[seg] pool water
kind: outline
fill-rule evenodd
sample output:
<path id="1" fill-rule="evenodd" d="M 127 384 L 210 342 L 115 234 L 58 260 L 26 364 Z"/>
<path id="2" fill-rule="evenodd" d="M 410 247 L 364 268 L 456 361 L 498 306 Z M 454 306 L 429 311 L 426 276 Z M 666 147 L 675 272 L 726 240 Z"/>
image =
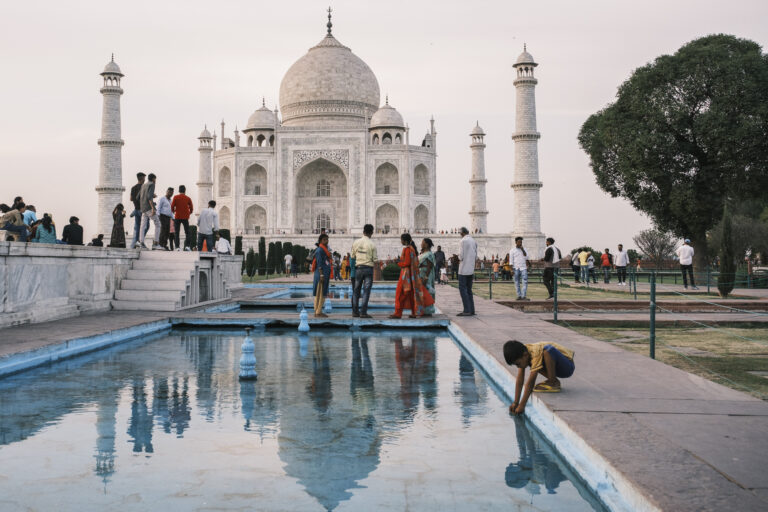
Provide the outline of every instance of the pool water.
<path id="1" fill-rule="evenodd" d="M 176 331 L 152 339 L 130 343 L 0 380 L 0 510 L 232 510 L 602 510 L 601 506 L 582 486 L 546 443 L 521 419 L 509 417 L 506 404 L 448 335 L 438 331 L 396 331 L 382 332 L 316 331 L 301 337 L 293 331 L 264 331 L 255 333 L 258 381 L 239 382 L 238 369 L 242 332 Z"/>
<path id="2" fill-rule="evenodd" d="M 290 298 L 294 299 L 299 298 L 313 298 L 312 285 L 308 284 L 306 285 L 291 285 L 286 289 L 281 289 L 265 295 L 261 298 L 276 298 L 283 299 Z M 391 286 L 388 287 L 374 286 L 370 292 L 369 301 L 381 301 L 394 302 L 395 296 L 395 288 Z M 333 299 L 351 299 L 350 286 L 334 285 L 330 285 L 327 297 Z"/>

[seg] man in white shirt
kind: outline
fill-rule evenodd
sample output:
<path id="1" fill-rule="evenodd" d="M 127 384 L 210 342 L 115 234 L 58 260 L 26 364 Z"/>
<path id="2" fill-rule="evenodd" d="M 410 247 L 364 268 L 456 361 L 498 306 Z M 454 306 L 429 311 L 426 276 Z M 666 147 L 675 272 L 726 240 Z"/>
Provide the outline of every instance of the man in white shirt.
<path id="1" fill-rule="evenodd" d="M 515 283 L 517 294 L 517 300 L 530 301 L 527 297 L 528 267 L 530 264 L 527 253 L 522 244 L 523 238 L 519 236 L 515 238 L 515 247 L 509 252 L 509 263 L 513 270 Z"/>
<path id="2" fill-rule="evenodd" d="M 287 275 L 291 273 L 291 266 L 293 258 L 292 254 L 286 254 L 284 258 L 285 266 L 285 274 Z"/>
<path id="3" fill-rule="evenodd" d="M 198 251 L 203 251 L 203 242 L 206 241 L 206 250 L 209 252 L 213 251 L 214 243 L 214 239 L 213 232 L 219 230 L 219 220 L 217 212 L 214 209 L 216 205 L 216 201 L 212 200 L 208 202 L 208 207 L 202 210 L 198 219 Z"/>
<path id="4" fill-rule="evenodd" d="M 626 286 L 626 268 L 629 262 L 629 257 L 627 251 L 623 250 L 623 245 L 618 243 L 618 251 L 614 257 L 614 267 L 617 273 L 618 281 L 618 286 Z"/>
<path id="5" fill-rule="evenodd" d="M 159 199 L 157 207 L 157 213 L 159 217 L 161 228 L 159 239 L 160 248 L 167 251 L 171 249 L 168 248 L 168 241 L 170 233 L 170 224 L 173 217 L 170 200 L 173 195 L 174 189 L 172 188 L 168 188 L 165 195 Z"/>
<path id="6" fill-rule="evenodd" d="M 472 285 L 477 257 L 477 244 L 470 235 L 467 228 L 462 227 L 460 231 L 462 238 L 460 242 L 459 267 L 458 270 L 459 290 L 464 310 L 456 316 L 475 316 L 474 302 L 472 292 Z"/>
<path id="7" fill-rule="evenodd" d="M 229 242 L 226 238 L 220 236 L 220 234 L 216 232 L 215 236 L 216 240 L 215 244 L 214 249 L 218 254 L 232 254 L 231 246 Z"/>
<path id="8" fill-rule="evenodd" d="M 676 253 L 679 259 L 685 289 L 688 288 L 687 274 L 689 274 L 692 289 L 696 290 L 698 289 L 695 284 L 693 272 L 693 262 L 694 250 L 689 239 L 685 239 L 684 244 L 677 249 Z"/>

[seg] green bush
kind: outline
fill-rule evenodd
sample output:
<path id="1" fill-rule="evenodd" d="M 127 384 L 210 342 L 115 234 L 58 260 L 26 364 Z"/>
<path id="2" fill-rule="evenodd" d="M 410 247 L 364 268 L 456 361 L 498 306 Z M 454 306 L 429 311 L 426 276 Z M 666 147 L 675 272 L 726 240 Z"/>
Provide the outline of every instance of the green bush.
<path id="1" fill-rule="evenodd" d="M 720 258 L 720 267 L 717 282 L 718 291 L 721 297 L 726 298 L 734 290 L 736 270 L 735 259 L 732 241 L 732 223 L 730 213 L 726 205 L 723 213 L 721 243 L 719 256 Z"/>
<path id="2" fill-rule="evenodd" d="M 274 272 L 280 274 L 278 273 L 283 273 L 284 269 L 283 250 L 283 246 L 282 242 L 278 241 L 275 244 L 274 268 Z"/>
<path id="3" fill-rule="evenodd" d="M 384 268 L 382 272 L 382 279 L 386 281 L 394 281 L 398 280 L 400 273 L 400 268 L 397 264 L 393 263 L 388 263 Z"/>
<path id="4" fill-rule="evenodd" d="M 266 254 L 267 256 L 265 237 L 260 237 L 259 242 L 259 246 L 257 262 L 257 268 L 259 275 L 264 275 L 266 268 Z"/>
<path id="5" fill-rule="evenodd" d="M 236 236 L 235 242 L 234 253 L 236 255 L 240 255 L 244 254 L 242 244 L 242 236 Z"/>
<path id="6" fill-rule="evenodd" d="M 256 271 L 257 258 L 253 248 L 250 248 L 245 259 L 246 272 L 249 277 L 253 277 L 255 275 Z"/>

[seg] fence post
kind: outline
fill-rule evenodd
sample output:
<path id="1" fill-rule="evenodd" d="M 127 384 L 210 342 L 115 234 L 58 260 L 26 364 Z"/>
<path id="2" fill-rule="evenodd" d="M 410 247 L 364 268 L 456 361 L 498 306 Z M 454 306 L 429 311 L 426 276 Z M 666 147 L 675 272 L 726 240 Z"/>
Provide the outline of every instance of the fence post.
<path id="1" fill-rule="evenodd" d="M 636 266 L 633 270 L 633 284 L 634 300 L 637 300 L 637 270 Z"/>
<path id="2" fill-rule="evenodd" d="M 554 271 L 555 273 L 554 279 L 553 294 L 553 321 L 556 325 L 558 322 L 558 288 L 559 268 L 555 267 Z"/>
<path id="3" fill-rule="evenodd" d="M 708 264 L 707 267 L 707 291 L 708 295 L 710 293 L 711 279 L 711 265 Z"/>
<path id="4" fill-rule="evenodd" d="M 656 274 L 654 270 L 651 274 L 650 291 L 650 333 L 649 337 L 650 341 L 650 357 L 655 360 L 655 327 L 656 299 Z"/>
<path id="5" fill-rule="evenodd" d="M 489 282 L 489 300 L 492 300 L 492 273 L 490 269 L 489 270 L 489 274 L 488 278 Z"/>

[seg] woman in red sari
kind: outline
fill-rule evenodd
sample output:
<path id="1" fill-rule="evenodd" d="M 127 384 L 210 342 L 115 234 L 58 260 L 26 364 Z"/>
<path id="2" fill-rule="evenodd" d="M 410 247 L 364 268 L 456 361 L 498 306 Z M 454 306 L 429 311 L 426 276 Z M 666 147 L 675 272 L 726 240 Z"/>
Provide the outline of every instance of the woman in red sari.
<path id="1" fill-rule="evenodd" d="M 424 313 L 424 308 L 434 304 L 434 300 L 424 286 L 419 276 L 419 264 L 418 253 L 410 235 L 405 233 L 401 235 L 401 243 L 404 247 L 398 265 L 401 269 L 396 291 L 395 304 L 395 313 L 389 316 L 389 318 L 397 319 L 402 317 L 403 310 L 407 309 L 411 310 L 410 318 L 421 317 Z"/>

